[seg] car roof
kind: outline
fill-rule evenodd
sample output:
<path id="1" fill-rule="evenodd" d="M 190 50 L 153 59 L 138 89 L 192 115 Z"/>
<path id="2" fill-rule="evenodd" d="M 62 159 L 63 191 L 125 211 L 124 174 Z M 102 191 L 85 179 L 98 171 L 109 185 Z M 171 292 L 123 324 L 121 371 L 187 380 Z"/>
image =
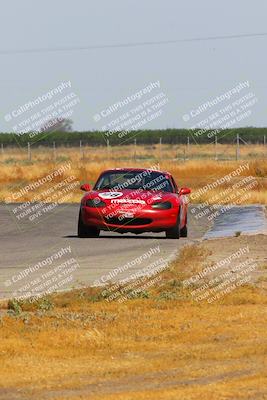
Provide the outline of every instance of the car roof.
<path id="1" fill-rule="evenodd" d="M 133 167 L 135 168 L 115 168 L 104 170 L 101 174 L 108 172 L 119 171 L 123 171 L 127 172 L 134 171 L 138 171 L 142 172 L 143 171 L 156 172 L 168 175 L 172 176 L 170 175 L 172 174 L 166 171 L 163 171 L 150 168 L 137 168 Z"/>

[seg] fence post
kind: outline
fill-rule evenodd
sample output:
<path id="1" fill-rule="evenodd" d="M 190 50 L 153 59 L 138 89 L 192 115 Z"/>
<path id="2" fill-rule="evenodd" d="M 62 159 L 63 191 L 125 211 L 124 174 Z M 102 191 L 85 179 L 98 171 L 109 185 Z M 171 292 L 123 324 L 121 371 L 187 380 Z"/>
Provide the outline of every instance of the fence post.
<path id="1" fill-rule="evenodd" d="M 240 154 L 240 140 L 238 132 L 237 135 L 236 142 L 237 140 L 236 149 L 236 160 L 239 160 Z"/>
<path id="2" fill-rule="evenodd" d="M 190 139 L 188 135 L 187 138 L 187 156 L 189 160 L 189 156 L 190 144 Z"/>
<path id="3" fill-rule="evenodd" d="M 218 158 L 217 143 L 217 135 L 215 135 L 215 159 L 217 162 Z"/>
<path id="4" fill-rule="evenodd" d="M 110 149 L 109 139 L 107 139 L 107 159 L 109 159 L 109 155 Z"/>
<path id="5" fill-rule="evenodd" d="M 135 137 L 134 142 L 134 161 L 136 161 L 136 160 L 137 150 L 136 152 L 137 148 L 137 141 Z"/>
<path id="6" fill-rule="evenodd" d="M 2 142 L 1 144 L 1 151 L 2 157 L 4 154 L 4 146 Z"/>
<path id="7" fill-rule="evenodd" d="M 162 137 L 160 137 L 159 142 L 159 158 L 161 161 L 162 157 Z"/>
<path id="8" fill-rule="evenodd" d="M 56 144 L 54 140 L 53 142 L 53 159 L 55 162 L 56 158 Z"/>
<path id="9" fill-rule="evenodd" d="M 27 147 L 28 145 L 28 161 L 31 161 L 31 146 L 29 142 L 28 141 Z"/>
<path id="10" fill-rule="evenodd" d="M 82 141 L 81 139 L 79 143 L 80 153 L 80 158 L 81 160 L 83 155 L 82 146 Z"/>

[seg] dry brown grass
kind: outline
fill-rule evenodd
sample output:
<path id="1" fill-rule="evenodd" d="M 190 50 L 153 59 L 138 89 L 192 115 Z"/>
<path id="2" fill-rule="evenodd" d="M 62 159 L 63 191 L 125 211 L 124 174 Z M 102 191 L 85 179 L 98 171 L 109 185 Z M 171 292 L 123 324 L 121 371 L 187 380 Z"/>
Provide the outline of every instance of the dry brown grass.
<path id="1" fill-rule="evenodd" d="M 240 203 L 256 203 L 267 204 L 267 163 L 264 154 L 265 150 L 263 146 L 243 146 L 240 154 L 243 158 L 253 153 L 257 154 L 258 159 L 250 157 L 248 162 L 244 159 L 237 161 L 215 161 L 212 157 L 212 150 L 210 145 L 191 145 L 191 157 L 201 157 L 197 159 L 191 159 L 185 161 L 176 158 L 180 146 L 163 145 L 161 153 L 162 159 L 160 157 L 159 146 L 147 147 L 137 146 L 137 159 L 134 159 L 134 146 L 120 146 L 112 148 L 109 153 L 105 147 L 89 148 L 84 148 L 84 158 L 80 153 L 79 148 L 57 148 L 57 158 L 53 161 L 53 151 L 45 148 L 32 149 L 32 161 L 27 161 L 27 155 L 25 150 L 13 149 L 6 149 L 1 159 L 0 194 L 0 201 L 4 201 L 10 194 L 18 189 L 47 175 L 64 163 L 70 163 L 71 168 L 64 177 L 73 175 L 80 183 L 89 182 L 93 184 L 101 171 L 109 168 L 130 166 L 148 168 L 155 165 L 162 170 L 166 170 L 172 173 L 180 186 L 190 186 L 194 191 L 238 168 L 240 164 L 249 163 L 249 170 L 245 171 L 242 176 L 252 175 L 257 178 L 258 185 L 250 191 L 250 197 Z M 201 202 L 207 201 L 221 190 L 227 188 L 231 184 L 223 184 L 218 188 L 208 192 L 196 201 Z M 20 201 L 32 200 L 34 194 L 47 189 L 50 185 L 44 185 L 38 190 L 32 191 L 20 198 Z M 235 151 L 235 146 L 220 145 L 221 154 L 228 154 Z M 68 201 L 80 201 L 81 193 L 78 189 L 73 191 Z"/>
<path id="2" fill-rule="evenodd" d="M 0 386 L 9 388 L 5 393 L 6 398 L 11 398 L 15 388 L 20 388 L 20 397 L 27 400 L 48 398 L 63 399 L 156 399 L 236 399 L 264 399 L 266 383 L 266 355 L 267 351 L 265 310 L 267 302 L 265 291 L 246 286 L 229 294 L 219 302 L 211 304 L 194 303 L 178 282 L 186 276 L 187 267 L 192 271 L 199 269 L 209 253 L 205 246 L 194 246 L 184 249 L 169 271 L 163 273 L 163 285 L 151 290 L 150 298 L 129 300 L 121 304 L 106 301 L 96 296 L 98 289 L 77 290 L 53 296 L 54 310 L 46 312 L 36 311 L 36 305 L 24 304 L 24 312 L 16 317 L 4 316 L 0 326 L 0 343 L 1 365 Z M 178 295 L 175 300 L 161 295 L 167 292 Z"/>
<path id="3" fill-rule="evenodd" d="M 195 305 L 189 302 L 144 300 L 134 300 L 122 305 L 112 304 L 81 302 L 79 306 L 65 309 L 57 308 L 46 316 L 30 316 L 29 322 L 25 323 L 22 319 L 4 318 L 2 323 L 0 348 L 2 365 L 0 383 L 4 387 L 25 389 L 30 386 L 37 394 L 35 398 L 42 399 L 38 391 L 55 389 L 60 391 L 75 388 L 77 392 L 77 398 L 86 398 L 91 391 L 86 385 L 110 381 L 107 391 L 112 394 L 114 389 L 119 385 L 122 399 L 134 398 L 149 399 L 175 395 L 190 399 L 206 399 L 209 393 L 217 393 L 218 398 L 228 398 L 243 399 L 248 390 L 252 393 L 263 389 L 266 354 L 267 349 L 265 340 L 264 307 L 267 299 L 262 295 L 258 295 L 255 301 L 255 293 L 249 289 L 243 289 L 237 294 L 247 300 L 245 304 L 235 304 L 234 294 L 224 304 L 209 306 Z M 113 397 L 92 386 L 101 399 L 108 399 Z M 130 391 L 135 391 L 135 397 L 131 397 Z"/>

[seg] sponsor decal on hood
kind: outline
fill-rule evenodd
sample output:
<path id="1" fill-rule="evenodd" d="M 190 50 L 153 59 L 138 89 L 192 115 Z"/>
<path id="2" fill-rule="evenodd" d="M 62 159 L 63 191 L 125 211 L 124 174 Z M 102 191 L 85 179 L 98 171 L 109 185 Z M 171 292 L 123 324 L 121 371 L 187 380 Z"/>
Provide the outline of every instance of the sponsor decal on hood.
<path id="1" fill-rule="evenodd" d="M 124 203 L 133 204 L 145 204 L 147 203 L 143 200 L 139 199 L 115 199 L 111 200 L 112 203 L 116 203 L 120 204 Z"/>

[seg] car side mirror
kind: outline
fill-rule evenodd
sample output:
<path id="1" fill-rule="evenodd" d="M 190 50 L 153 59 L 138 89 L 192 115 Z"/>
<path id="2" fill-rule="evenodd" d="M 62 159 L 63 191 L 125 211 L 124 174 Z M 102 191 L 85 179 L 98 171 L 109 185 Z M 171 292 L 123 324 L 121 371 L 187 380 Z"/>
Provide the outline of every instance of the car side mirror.
<path id="1" fill-rule="evenodd" d="M 83 184 L 83 186 L 82 184 L 80 188 L 82 191 L 86 191 L 87 192 L 91 190 L 91 188 L 90 184 Z"/>
<path id="2" fill-rule="evenodd" d="M 181 188 L 179 192 L 179 195 L 187 195 L 191 193 L 191 189 L 184 187 L 186 188 Z"/>

